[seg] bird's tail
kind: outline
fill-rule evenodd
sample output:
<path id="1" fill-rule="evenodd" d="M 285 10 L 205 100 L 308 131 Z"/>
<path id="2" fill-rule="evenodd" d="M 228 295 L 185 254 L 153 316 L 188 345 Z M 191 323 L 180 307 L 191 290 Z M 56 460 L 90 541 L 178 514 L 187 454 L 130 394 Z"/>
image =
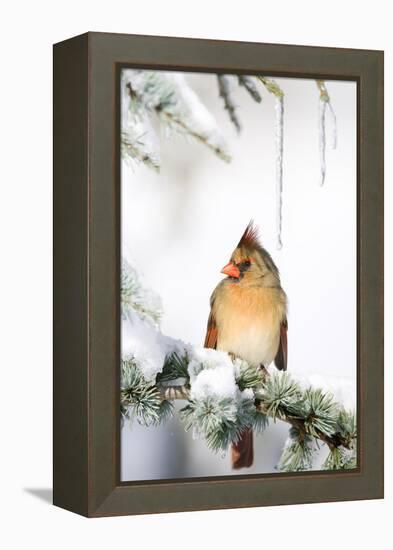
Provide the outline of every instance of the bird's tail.
<path id="1" fill-rule="evenodd" d="M 251 428 L 246 428 L 241 434 L 237 443 L 232 443 L 232 468 L 237 469 L 249 467 L 253 464 L 253 432 Z"/>

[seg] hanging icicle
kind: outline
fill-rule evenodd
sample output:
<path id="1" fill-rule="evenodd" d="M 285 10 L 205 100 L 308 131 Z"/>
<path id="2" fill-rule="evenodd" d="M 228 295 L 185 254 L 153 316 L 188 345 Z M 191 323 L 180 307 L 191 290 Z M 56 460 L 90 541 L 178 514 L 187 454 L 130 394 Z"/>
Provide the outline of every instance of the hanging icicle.
<path id="1" fill-rule="evenodd" d="M 326 105 L 326 101 L 321 97 L 319 101 L 319 115 L 318 120 L 319 142 L 320 166 L 320 185 L 323 186 L 325 181 L 326 169 L 326 161 L 325 157 L 326 151 L 326 136 L 325 123 Z"/>
<path id="2" fill-rule="evenodd" d="M 322 80 L 315 80 L 320 93 L 319 104 L 319 115 L 318 119 L 319 141 L 320 165 L 320 185 L 323 186 L 325 181 L 326 173 L 326 110 L 328 107 L 328 111 L 330 114 L 332 123 L 331 148 L 335 149 L 337 145 L 337 139 L 336 116 L 332 106 L 325 82 Z"/>
<path id="3" fill-rule="evenodd" d="M 279 251 L 282 247 L 282 215 L 283 193 L 283 135 L 284 125 L 283 121 L 284 109 L 284 100 L 283 96 L 276 97 L 275 109 L 276 113 L 275 126 L 275 139 L 276 161 L 276 235 L 277 241 L 276 246 Z"/>
<path id="4" fill-rule="evenodd" d="M 283 150 L 284 128 L 284 93 L 282 90 L 274 80 L 266 77 L 258 76 L 259 80 L 263 83 L 267 90 L 274 95 L 276 99 L 275 104 L 275 110 L 276 114 L 275 121 L 275 148 L 276 172 L 275 176 L 276 182 L 276 247 L 279 251 L 283 246 L 282 241 L 282 217 L 283 195 Z"/>

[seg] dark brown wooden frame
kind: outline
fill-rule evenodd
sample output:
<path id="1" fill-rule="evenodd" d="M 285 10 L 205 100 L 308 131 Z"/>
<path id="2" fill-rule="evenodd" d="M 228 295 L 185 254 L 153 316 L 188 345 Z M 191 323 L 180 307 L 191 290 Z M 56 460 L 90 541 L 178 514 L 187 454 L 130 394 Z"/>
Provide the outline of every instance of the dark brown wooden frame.
<path id="1" fill-rule="evenodd" d="M 54 504 L 89 517 L 363 499 L 383 498 L 383 52 L 373 51 L 97 33 L 88 33 L 54 45 L 54 417 Z M 119 307 L 119 275 L 120 217 L 118 144 L 118 68 L 127 65 L 148 68 L 253 74 L 347 80 L 355 80 L 358 85 L 358 136 L 357 251 L 358 327 L 357 334 L 358 372 L 359 468 L 353 471 L 216 477 L 195 479 L 124 483 L 119 481 Z"/>

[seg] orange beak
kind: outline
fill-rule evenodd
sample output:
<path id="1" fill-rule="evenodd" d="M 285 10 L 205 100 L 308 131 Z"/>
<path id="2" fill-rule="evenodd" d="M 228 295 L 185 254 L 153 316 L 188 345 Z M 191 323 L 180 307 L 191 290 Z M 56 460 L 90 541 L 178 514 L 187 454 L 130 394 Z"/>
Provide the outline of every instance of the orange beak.
<path id="1" fill-rule="evenodd" d="M 231 262 L 229 262 L 221 271 L 221 273 L 231 277 L 238 278 L 240 277 L 240 272 L 238 268 Z"/>

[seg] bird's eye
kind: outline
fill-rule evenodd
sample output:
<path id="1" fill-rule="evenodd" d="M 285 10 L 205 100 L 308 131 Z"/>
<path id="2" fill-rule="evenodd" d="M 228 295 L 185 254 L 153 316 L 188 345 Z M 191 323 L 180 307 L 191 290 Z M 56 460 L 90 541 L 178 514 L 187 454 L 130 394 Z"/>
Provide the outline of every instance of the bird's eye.
<path id="1" fill-rule="evenodd" d="M 250 267 L 251 263 L 249 260 L 247 260 L 242 262 L 236 265 L 238 266 L 238 267 L 241 272 L 245 271 Z"/>

